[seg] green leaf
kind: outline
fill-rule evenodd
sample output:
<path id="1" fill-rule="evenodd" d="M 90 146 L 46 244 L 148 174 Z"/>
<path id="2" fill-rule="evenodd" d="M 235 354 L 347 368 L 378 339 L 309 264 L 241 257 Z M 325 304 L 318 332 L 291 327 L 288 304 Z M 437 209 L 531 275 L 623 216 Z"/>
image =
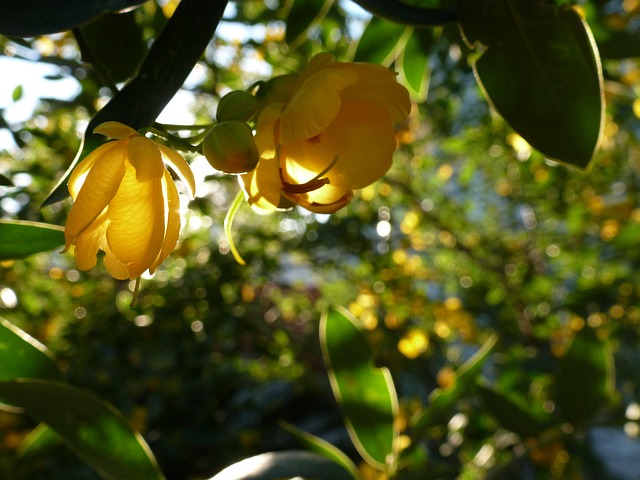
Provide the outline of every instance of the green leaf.
<path id="1" fill-rule="evenodd" d="M 428 407 L 414 417 L 413 424 L 415 429 L 421 431 L 438 424 L 439 423 L 449 421 L 446 417 L 456 401 L 474 385 L 474 381 L 497 342 L 498 338 L 497 334 L 492 334 L 485 342 L 480 349 L 457 370 L 455 378 L 451 386 L 444 389 L 435 389 L 430 396 L 430 401 Z"/>
<path id="2" fill-rule="evenodd" d="M 545 428 L 545 420 L 538 417 L 521 403 L 503 393 L 483 385 L 479 384 L 477 388 L 480 395 L 488 412 L 495 417 L 502 426 L 524 438 L 534 438 L 541 434 Z"/>
<path id="3" fill-rule="evenodd" d="M 53 249 L 65 244 L 64 235 L 64 228 L 59 226 L 42 223 L 25 221 L 5 220 L 0 220 L 0 260 L 15 259 L 19 259 L 24 258 L 32 254 Z"/>
<path id="4" fill-rule="evenodd" d="M 422 102 L 426 100 L 430 75 L 428 67 L 429 49 L 433 43 L 434 35 L 434 31 L 427 29 L 415 29 L 407 41 L 402 53 L 400 63 L 401 67 L 400 72 L 405 84 L 414 100 L 418 102 Z"/>
<path id="5" fill-rule="evenodd" d="M 329 459 L 342 466 L 345 470 L 349 472 L 352 478 L 357 479 L 362 478 L 357 467 L 346 454 L 335 446 L 324 440 L 310 433 L 304 431 L 285 421 L 281 420 L 279 423 L 284 429 L 296 437 L 300 442 L 309 449 Z"/>
<path id="6" fill-rule="evenodd" d="M 323 356 L 334 395 L 343 412 L 347 429 L 353 442 L 361 456 L 371 465 L 379 469 L 384 469 L 386 465 L 393 465 L 398 457 L 394 447 L 398 433 L 394 422 L 398 409 L 398 402 L 394 385 L 389 371 L 385 368 L 375 368 L 373 361 L 373 352 L 362 332 L 358 321 L 349 311 L 340 307 L 332 307 L 323 314 L 320 324 L 320 338 Z"/>
<path id="7" fill-rule="evenodd" d="M 0 34 L 9 36 L 28 37 L 65 31 L 80 25 L 108 11 L 114 12 L 140 5 L 147 0 L 58 0 L 53 9 L 50 0 L 30 0 L 25 2 L 3 2 L 0 8 Z"/>
<path id="8" fill-rule="evenodd" d="M 458 0 L 460 27 L 467 43 L 472 47 L 482 43 L 485 50 L 474 63 L 474 69 L 478 80 L 486 95 L 495 108 L 511 126 L 519 134 L 533 147 L 552 159 L 582 168 L 587 166 L 597 151 L 602 136 L 604 121 L 604 103 L 602 74 L 599 56 L 589 28 L 576 11 L 567 6 L 550 5 L 539 0 Z"/>
<path id="9" fill-rule="evenodd" d="M 307 30 L 312 26 L 320 22 L 325 17 L 333 3 L 333 0 L 293 0 L 286 22 L 285 40 L 293 49 L 304 40 Z"/>
<path id="10" fill-rule="evenodd" d="M 332 461 L 320 455 L 311 452 L 301 451 L 282 451 L 266 453 L 245 459 L 224 469 L 209 480 L 278 480 L 287 478 L 300 477 L 311 480 L 347 480 L 352 478 L 344 469 Z"/>
<path id="11" fill-rule="evenodd" d="M 12 93 L 12 99 L 15 103 L 16 102 L 22 98 L 23 94 L 23 85 L 19 85 L 14 88 L 14 89 Z"/>
<path id="12" fill-rule="evenodd" d="M 150 480 L 164 478 L 150 450 L 140 435 L 130 429 L 125 418 L 112 406 L 91 393 L 62 383 L 45 380 L 22 379 L 22 380 L 0 382 L 0 399 L 21 407 L 33 418 L 45 423 L 57 433 L 69 447 L 104 476 L 109 479 Z"/>
<path id="13" fill-rule="evenodd" d="M 58 448 L 62 448 L 62 442 L 59 435 L 44 423 L 41 423 L 35 428 L 24 438 L 16 452 L 22 462 L 27 462 L 31 460 L 47 454 Z"/>
<path id="14" fill-rule="evenodd" d="M 410 36 L 414 28 L 391 22 L 382 18 L 373 16 L 367 25 L 357 45 L 354 55 L 354 62 L 365 62 L 378 64 L 389 66 L 400 54 Z"/>
<path id="15" fill-rule="evenodd" d="M 3 318 L 0 318 L 0 381 L 14 380 L 18 378 L 41 378 L 61 381 L 62 377 L 53 359 L 52 355 L 46 347 L 23 331 Z"/>
<path id="16" fill-rule="evenodd" d="M 113 83 L 122 82 L 135 75 L 147 52 L 146 44 L 143 39 L 140 29 L 135 20 L 135 11 L 122 14 L 107 14 L 85 25 L 74 31 L 77 40 L 81 50 L 83 61 L 90 63 L 96 67 L 97 71 L 107 76 L 109 82 Z M 119 35 L 113 35 L 116 30 Z"/>
<path id="17" fill-rule="evenodd" d="M 610 399 L 615 387 L 615 375 L 613 353 L 609 342 L 600 340 L 595 329 L 585 327 L 577 333 L 565 355 L 559 360 L 556 377 L 557 385 L 557 395 L 556 402 L 564 419 L 569 422 L 575 424 L 581 423 L 587 420 L 605 403 Z"/>

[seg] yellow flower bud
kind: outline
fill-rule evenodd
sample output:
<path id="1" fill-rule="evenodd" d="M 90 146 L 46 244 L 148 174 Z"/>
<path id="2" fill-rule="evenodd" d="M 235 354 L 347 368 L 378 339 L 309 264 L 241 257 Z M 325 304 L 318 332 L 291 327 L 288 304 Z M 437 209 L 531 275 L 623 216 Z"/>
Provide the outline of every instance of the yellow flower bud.
<path id="1" fill-rule="evenodd" d="M 65 226 L 66 251 L 74 244 L 77 267 L 81 270 L 87 270 L 96 265 L 98 249 L 105 252 L 104 263 L 110 274 L 116 279 L 136 279 L 147 270 L 152 273 L 175 248 L 181 227 L 180 203 L 176 186 L 164 163 L 168 164 L 181 177 L 193 198 L 195 190 L 194 177 L 186 161 L 178 153 L 139 134 L 131 128 L 118 122 L 106 122 L 96 127 L 95 132 L 117 139 L 100 146 L 79 163 L 70 176 L 68 187 L 74 203 Z"/>
<path id="2" fill-rule="evenodd" d="M 221 98 L 217 108 L 216 118 L 218 122 L 231 121 L 247 122 L 253 117 L 257 110 L 258 106 L 257 99 L 252 95 L 244 91 L 232 91 Z"/>
<path id="3" fill-rule="evenodd" d="M 251 130 L 247 124 L 239 121 L 226 121 L 214 125 L 203 141 L 202 148 L 203 153 L 209 162 L 215 169 L 228 174 L 240 174 L 253 170 L 256 166 L 259 158 L 259 154 Z"/>
<path id="4" fill-rule="evenodd" d="M 396 81 L 394 73 L 379 65 L 335 62 L 329 54 L 317 54 L 301 73 L 277 77 L 263 84 L 257 92 L 259 107 L 257 115 L 255 139 L 261 158 L 255 169 L 240 177 L 240 182 L 248 201 L 257 212 L 266 213 L 276 210 L 283 204 L 282 197 L 315 213 L 331 213 L 343 207 L 351 200 L 354 190 L 366 187 L 381 177 L 389 169 L 396 146 L 395 126 L 406 119 L 411 107 L 408 91 Z"/>

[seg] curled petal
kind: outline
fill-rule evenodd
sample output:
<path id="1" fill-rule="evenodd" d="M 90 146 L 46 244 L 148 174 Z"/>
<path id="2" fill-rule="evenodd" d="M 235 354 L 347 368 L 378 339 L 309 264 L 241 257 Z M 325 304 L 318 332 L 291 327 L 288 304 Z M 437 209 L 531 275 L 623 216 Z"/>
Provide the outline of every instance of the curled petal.
<path id="1" fill-rule="evenodd" d="M 265 108 L 258 119 L 256 128 L 255 141 L 258 150 L 263 158 L 272 158 L 275 156 L 276 144 L 278 142 L 279 130 L 278 122 L 285 104 L 281 103 L 277 103 L 268 106 Z"/>
<path id="2" fill-rule="evenodd" d="M 163 145 L 156 145 L 159 147 L 165 161 L 179 177 L 182 182 L 186 187 L 191 199 L 195 198 L 196 188 L 194 175 L 186 160 L 177 152 Z"/>
<path id="3" fill-rule="evenodd" d="M 168 171 L 165 170 L 165 174 L 162 180 L 163 196 L 166 202 L 165 211 L 166 214 L 165 223 L 166 228 L 162 248 L 159 254 L 153 263 L 148 267 L 152 274 L 157 268 L 167 257 L 174 249 L 178 240 L 181 226 L 180 209 L 180 200 L 176 186 Z"/>
<path id="4" fill-rule="evenodd" d="M 129 267 L 125 264 L 120 261 L 107 247 L 104 259 L 104 263 L 107 270 L 112 277 L 119 280 L 124 280 L 132 278 L 130 272 Z"/>
<path id="5" fill-rule="evenodd" d="M 128 139 L 128 162 L 135 168 L 137 181 L 144 182 L 161 179 L 163 177 L 165 170 L 160 151 L 157 145 L 151 140 L 142 136 L 135 136 Z"/>
<path id="6" fill-rule="evenodd" d="M 139 136 L 138 132 L 132 128 L 126 125 L 116 121 L 108 121 L 99 125 L 94 129 L 94 133 L 102 134 L 108 137 L 117 139 L 121 139 L 133 136 Z"/>
<path id="7" fill-rule="evenodd" d="M 78 236 L 100 215 L 115 196 L 125 172 L 126 144 L 117 143 L 98 158 L 86 177 L 83 188 L 79 191 L 75 202 L 69 214 L 65 228 L 66 248 L 73 244 Z"/>
<path id="8" fill-rule="evenodd" d="M 277 159 L 262 159 L 258 162 L 258 166 L 251 172 L 238 176 L 240 184 L 245 193 L 246 200 L 257 213 L 262 214 L 269 214 L 283 207 L 282 202 L 281 179 Z"/>
<path id="9" fill-rule="evenodd" d="M 79 270 L 84 271 L 88 270 L 96 265 L 97 257 L 97 253 L 99 249 L 103 249 L 106 244 L 106 240 L 105 236 L 108 223 L 105 211 L 78 237 L 74 252 L 76 259 L 76 263 Z"/>

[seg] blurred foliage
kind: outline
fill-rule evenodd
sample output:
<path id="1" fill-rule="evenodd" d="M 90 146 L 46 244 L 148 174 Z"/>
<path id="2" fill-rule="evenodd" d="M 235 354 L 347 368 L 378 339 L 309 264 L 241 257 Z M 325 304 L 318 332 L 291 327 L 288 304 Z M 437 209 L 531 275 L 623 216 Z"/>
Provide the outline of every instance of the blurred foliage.
<path id="1" fill-rule="evenodd" d="M 220 96 L 268 77 L 298 71 L 315 52 L 329 51 L 339 60 L 370 59 L 357 41 L 372 25 L 403 48 L 368 51 L 397 70 L 412 64 L 406 52 L 420 50 L 425 77 L 406 69 L 401 77 L 420 101 L 398 135 L 400 147 L 388 176 L 360 192 L 348 207 L 328 217 L 297 210 L 261 218 L 243 206 L 234 219 L 234 241 L 248 265 L 236 264 L 223 231 L 223 219 L 239 188 L 234 177 L 217 174 L 196 154 L 189 157 L 201 182 L 197 199 L 189 205 L 180 245 L 152 278 L 144 280 L 137 305 L 130 308 L 130 285 L 110 279 L 103 267 L 78 273 L 71 257 L 54 251 L 0 262 L 0 315 L 51 349 L 65 381 L 114 405 L 145 438 L 167 479 L 207 479 L 235 462 L 260 454 L 306 447 L 281 420 L 318 437 L 347 453 L 365 479 L 385 477 L 362 460 L 350 439 L 331 389 L 317 334 L 322 311 L 341 304 L 359 319 L 377 365 L 389 368 L 399 400 L 397 423 L 400 455 L 395 476 L 403 479 L 560 478 L 636 479 L 640 429 L 640 202 L 639 191 L 640 145 L 640 4 L 632 0 L 594 0 L 577 2 L 591 28 L 602 58 L 606 111 L 601 148 L 586 172 L 556 164 L 535 150 L 490 108 L 474 77 L 469 49 L 455 24 L 429 29 L 400 27 L 373 19 L 353 3 L 313 1 L 314 12 L 301 10 L 302 1 L 231 1 L 218 30 L 172 106 L 189 109 L 192 123 L 211 123 Z M 51 85 L 26 121 L 10 119 L 31 87 L 27 82 L 12 89 L 0 117 L 0 218 L 64 225 L 68 200 L 39 208 L 73 160 L 89 120 L 109 101 L 123 76 L 135 75 L 142 46 L 136 47 L 120 70 L 100 71 L 83 59 L 76 35 L 65 32 L 26 38 L 0 36 L 0 59 L 49 65 Z M 101 478 L 50 434 L 33 441 L 40 428 L 30 416 L 0 410 L 0 478 L 66 480 Z M 146 45 L 157 37 L 179 2 L 170 0 L 144 3 L 131 14 Z M 52 97 L 56 85 L 67 80 L 77 86 L 68 98 Z M 419 6 L 451 6 L 454 2 L 418 1 Z M 289 16 L 313 23 L 308 29 Z"/>

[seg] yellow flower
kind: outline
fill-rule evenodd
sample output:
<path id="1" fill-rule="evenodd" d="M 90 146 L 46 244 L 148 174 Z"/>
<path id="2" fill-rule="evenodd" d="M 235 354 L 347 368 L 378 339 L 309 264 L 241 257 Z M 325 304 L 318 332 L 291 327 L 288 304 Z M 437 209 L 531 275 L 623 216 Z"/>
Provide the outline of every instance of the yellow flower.
<path id="1" fill-rule="evenodd" d="M 68 187 L 74 202 L 65 227 L 66 250 L 75 245 L 76 264 L 81 271 L 95 267 L 98 250 L 105 251 L 104 262 L 110 274 L 117 279 L 136 279 L 148 269 L 152 274 L 176 246 L 181 226 L 179 195 L 175 184 L 165 165 L 164 161 L 180 176 L 193 199 L 195 188 L 194 177 L 186 161 L 178 153 L 139 134 L 131 128 L 118 122 L 106 122 L 96 128 L 95 132 L 117 139 L 100 146 L 79 163 L 70 177 Z"/>
<path id="2" fill-rule="evenodd" d="M 317 54 L 300 74 L 277 77 L 263 85 L 257 94 L 259 102 L 255 139 L 262 158 L 255 169 L 239 178 L 248 201 L 257 212 L 267 213 L 296 204 L 316 213 L 331 213 L 346 205 L 353 196 L 353 190 L 364 188 L 384 175 L 390 167 L 396 146 L 395 125 L 406 119 L 411 108 L 408 91 L 396 81 L 394 73 L 379 65 L 335 62 L 329 54 Z"/>

